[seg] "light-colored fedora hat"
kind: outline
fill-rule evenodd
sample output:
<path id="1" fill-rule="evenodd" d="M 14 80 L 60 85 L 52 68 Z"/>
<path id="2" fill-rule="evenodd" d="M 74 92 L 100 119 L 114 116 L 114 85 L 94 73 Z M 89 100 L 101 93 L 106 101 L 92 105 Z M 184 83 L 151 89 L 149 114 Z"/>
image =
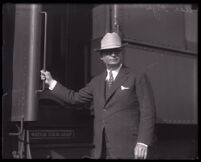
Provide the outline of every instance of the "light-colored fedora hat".
<path id="1" fill-rule="evenodd" d="M 125 46 L 125 44 L 122 44 L 120 37 L 116 32 L 112 32 L 114 33 L 106 33 L 104 37 L 102 38 L 101 43 L 101 47 L 100 49 L 96 49 L 94 50 L 98 52 L 99 51 L 108 50 L 112 49 L 121 48 Z"/>

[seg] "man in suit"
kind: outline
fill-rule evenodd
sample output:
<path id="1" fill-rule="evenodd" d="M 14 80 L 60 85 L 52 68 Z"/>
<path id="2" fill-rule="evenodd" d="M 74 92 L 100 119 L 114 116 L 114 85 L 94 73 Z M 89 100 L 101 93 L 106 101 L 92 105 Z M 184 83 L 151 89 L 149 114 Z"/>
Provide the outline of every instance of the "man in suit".
<path id="1" fill-rule="evenodd" d="M 93 101 L 94 109 L 94 143 L 95 147 L 94 152 L 94 158 L 119 159 L 147 159 L 148 150 L 153 141 L 155 120 L 155 107 L 153 94 L 151 88 L 151 86 L 145 73 L 140 73 L 123 65 L 122 58 L 123 60 L 122 48 L 124 47 L 118 34 L 114 32 L 112 33 L 107 33 L 101 41 L 101 48 L 96 51 L 100 54 L 100 59 L 106 64 L 106 71 L 95 77 L 83 88 L 76 92 L 65 87 L 58 82 L 54 80 L 49 72 L 41 70 L 41 79 L 45 80 L 45 83 L 49 85 L 49 88 L 54 95 L 65 102 L 73 104 L 84 104 Z"/>

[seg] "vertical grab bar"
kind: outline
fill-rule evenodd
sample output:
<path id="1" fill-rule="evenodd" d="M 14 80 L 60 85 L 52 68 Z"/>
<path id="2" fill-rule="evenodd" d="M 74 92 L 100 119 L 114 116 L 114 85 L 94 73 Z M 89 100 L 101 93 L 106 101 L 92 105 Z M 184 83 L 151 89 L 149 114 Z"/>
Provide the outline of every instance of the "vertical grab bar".
<path id="1" fill-rule="evenodd" d="M 44 56 L 43 63 L 43 70 L 46 71 L 46 43 L 47 29 L 47 12 L 43 11 L 39 13 L 44 14 L 44 19 L 45 17 L 44 22 L 44 47 L 43 50 L 44 48 L 43 52 Z M 45 89 L 45 80 L 43 80 L 42 89 L 41 90 L 37 90 L 37 92 L 43 92 Z"/>
<path id="2" fill-rule="evenodd" d="M 118 33 L 119 35 L 119 29 L 118 16 L 118 8 L 117 4 L 114 4 L 113 8 L 114 12 L 113 10 L 114 14 L 114 17 L 113 15 L 114 20 L 114 24 L 113 22 L 114 27 L 114 31 Z"/>

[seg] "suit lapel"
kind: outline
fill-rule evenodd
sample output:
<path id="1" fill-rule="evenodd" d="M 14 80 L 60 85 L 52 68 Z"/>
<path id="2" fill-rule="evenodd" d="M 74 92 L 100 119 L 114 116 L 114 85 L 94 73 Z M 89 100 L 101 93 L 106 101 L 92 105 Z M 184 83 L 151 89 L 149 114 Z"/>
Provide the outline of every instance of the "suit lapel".
<path id="1" fill-rule="evenodd" d="M 105 102 L 105 80 L 107 73 L 106 71 L 102 73 L 100 77 L 99 83 L 98 87 L 99 85 L 99 87 L 100 97 L 99 95 L 101 102 L 102 103 L 104 104 Z"/>
<path id="2" fill-rule="evenodd" d="M 108 96 L 106 99 L 106 104 L 107 102 L 114 93 L 119 86 L 120 88 L 121 83 L 122 84 L 126 79 L 127 81 L 128 75 L 127 76 L 128 72 L 127 70 L 123 65 L 122 67 L 119 72 L 119 73 L 116 78 L 114 83 L 113 83 Z"/>

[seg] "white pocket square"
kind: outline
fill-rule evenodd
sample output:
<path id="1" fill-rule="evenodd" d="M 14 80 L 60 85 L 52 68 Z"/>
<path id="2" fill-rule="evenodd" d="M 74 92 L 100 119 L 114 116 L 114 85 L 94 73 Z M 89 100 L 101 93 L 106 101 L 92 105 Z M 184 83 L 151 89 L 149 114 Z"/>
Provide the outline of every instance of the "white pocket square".
<path id="1" fill-rule="evenodd" d="M 129 87 L 127 87 L 121 86 L 121 90 L 129 89 Z"/>

